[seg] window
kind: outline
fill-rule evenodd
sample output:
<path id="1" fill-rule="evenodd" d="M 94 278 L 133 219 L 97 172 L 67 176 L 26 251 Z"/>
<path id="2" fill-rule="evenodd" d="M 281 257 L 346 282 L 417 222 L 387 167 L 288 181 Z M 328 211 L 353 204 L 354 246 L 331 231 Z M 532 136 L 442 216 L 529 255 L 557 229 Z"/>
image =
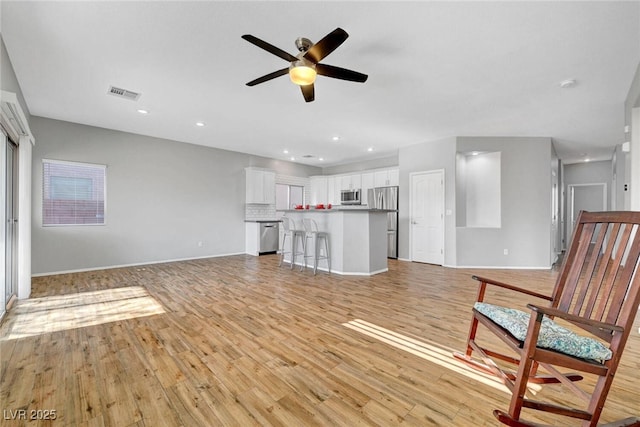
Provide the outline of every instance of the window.
<path id="1" fill-rule="evenodd" d="M 304 187 L 302 186 L 283 184 L 276 184 L 276 210 L 285 210 L 292 209 L 296 205 L 302 205 L 304 196 Z"/>
<path id="2" fill-rule="evenodd" d="M 49 160 L 43 160 L 43 226 L 72 225 L 105 225 L 106 165 L 99 165 Z"/>

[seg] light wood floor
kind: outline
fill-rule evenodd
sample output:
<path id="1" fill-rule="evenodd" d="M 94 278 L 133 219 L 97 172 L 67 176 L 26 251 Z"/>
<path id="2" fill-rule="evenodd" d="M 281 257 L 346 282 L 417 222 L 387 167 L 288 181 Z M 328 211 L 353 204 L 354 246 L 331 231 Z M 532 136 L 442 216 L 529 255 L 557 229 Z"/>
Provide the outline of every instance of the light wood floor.
<path id="1" fill-rule="evenodd" d="M 369 277 L 349 277 L 293 271 L 277 265 L 277 256 L 218 258 L 34 278 L 32 299 L 18 302 L 0 327 L 0 395 L 4 425 L 105 426 L 359 426 L 466 426 L 497 425 L 491 410 L 508 408 L 508 395 L 494 382 L 462 366 L 450 356 L 453 350 L 463 350 L 476 288 L 469 275 L 479 273 L 549 293 L 556 273 L 551 271 L 461 270 L 390 260 L 388 273 Z M 640 339 L 637 321 L 601 421 L 608 421 L 640 414 Z M 56 410 L 56 421 L 7 421 L 17 410 L 26 410 L 26 416 L 45 414 L 30 411 Z M 563 402 L 566 397 L 556 385 L 540 393 Z M 497 292 L 494 302 L 525 304 Z M 578 425 L 538 417 L 529 411 L 530 418 L 556 425 Z"/>

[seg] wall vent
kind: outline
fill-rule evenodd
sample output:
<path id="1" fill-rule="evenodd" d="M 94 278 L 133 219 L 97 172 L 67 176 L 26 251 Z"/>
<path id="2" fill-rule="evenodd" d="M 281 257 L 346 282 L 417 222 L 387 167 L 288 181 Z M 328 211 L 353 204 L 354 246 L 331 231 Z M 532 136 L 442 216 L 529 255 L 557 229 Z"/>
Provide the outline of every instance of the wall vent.
<path id="1" fill-rule="evenodd" d="M 108 92 L 108 94 L 119 97 L 135 101 L 137 101 L 141 95 L 140 93 L 135 92 L 128 90 L 120 88 L 114 86 L 110 86 Z"/>

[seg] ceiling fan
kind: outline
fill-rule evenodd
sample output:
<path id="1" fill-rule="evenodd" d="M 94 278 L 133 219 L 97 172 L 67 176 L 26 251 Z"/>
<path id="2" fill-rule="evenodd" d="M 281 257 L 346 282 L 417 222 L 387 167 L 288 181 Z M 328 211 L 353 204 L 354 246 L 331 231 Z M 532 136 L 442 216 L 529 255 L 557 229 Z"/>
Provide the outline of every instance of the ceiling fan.
<path id="1" fill-rule="evenodd" d="M 337 28 L 315 44 L 308 39 L 301 37 L 295 40 L 295 44 L 300 52 L 296 57 L 252 35 L 243 35 L 242 38 L 276 56 L 290 62 L 290 66 L 273 72 L 246 83 L 250 87 L 289 73 L 291 81 L 300 86 L 305 102 L 312 102 L 315 97 L 314 82 L 317 74 L 324 76 L 343 80 L 364 83 L 369 76 L 355 71 L 320 63 L 320 61 L 331 53 L 348 38 L 348 33 L 341 28 Z"/>

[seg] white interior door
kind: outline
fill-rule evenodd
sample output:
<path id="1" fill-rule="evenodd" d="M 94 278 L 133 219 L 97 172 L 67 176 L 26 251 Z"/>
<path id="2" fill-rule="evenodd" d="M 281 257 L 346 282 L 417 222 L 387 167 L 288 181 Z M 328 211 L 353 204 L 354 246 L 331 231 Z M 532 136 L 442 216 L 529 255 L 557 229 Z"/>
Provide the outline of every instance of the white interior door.
<path id="1" fill-rule="evenodd" d="M 440 265 L 444 264 L 444 170 L 415 173 L 411 174 L 410 179 L 411 190 L 410 197 L 410 230 L 411 260 L 414 261 Z"/>

